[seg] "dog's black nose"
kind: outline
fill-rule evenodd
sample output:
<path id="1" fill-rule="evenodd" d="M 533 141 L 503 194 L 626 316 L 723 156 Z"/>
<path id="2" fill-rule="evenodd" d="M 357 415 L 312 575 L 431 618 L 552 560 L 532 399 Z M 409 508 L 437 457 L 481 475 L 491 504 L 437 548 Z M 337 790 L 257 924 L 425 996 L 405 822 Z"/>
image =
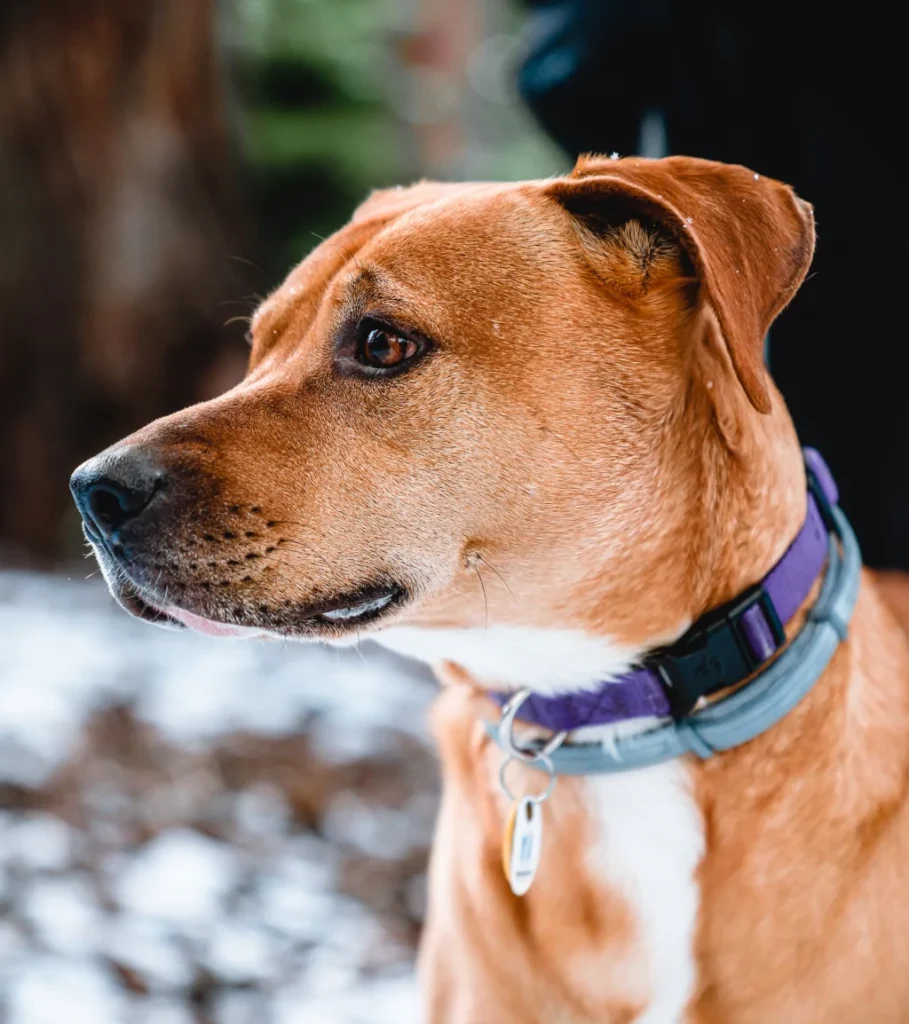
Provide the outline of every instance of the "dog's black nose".
<path id="1" fill-rule="evenodd" d="M 108 540 L 128 521 L 139 515 L 149 504 L 155 495 L 165 484 L 165 473 L 139 448 L 130 447 L 103 453 L 80 466 L 71 477 L 70 486 L 74 499 L 89 532 Z"/>

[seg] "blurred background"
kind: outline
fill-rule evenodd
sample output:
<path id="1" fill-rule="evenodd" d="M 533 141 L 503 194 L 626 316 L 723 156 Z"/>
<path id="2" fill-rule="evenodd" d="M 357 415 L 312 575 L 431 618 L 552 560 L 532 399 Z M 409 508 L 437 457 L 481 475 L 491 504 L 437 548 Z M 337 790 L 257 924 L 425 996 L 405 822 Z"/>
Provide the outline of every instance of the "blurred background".
<path id="1" fill-rule="evenodd" d="M 0 1024 L 409 1024 L 418 1020 L 412 964 L 425 906 L 425 867 L 439 782 L 423 719 L 434 688 L 425 671 L 366 644 L 356 651 L 220 642 L 150 629 L 115 608 L 86 553 L 66 482 L 76 464 L 150 420 L 231 387 L 244 373 L 246 317 L 295 263 L 343 221 L 372 188 L 426 178 L 530 178 L 562 172 L 585 150 L 659 156 L 671 151 L 741 163 L 793 184 L 816 207 L 820 246 L 814 269 L 795 303 L 771 331 L 770 359 L 803 440 L 824 451 L 871 564 L 909 568 L 909 406 L 895 354 L 901 346 L 909 212 L 894 126 L 905 116 L 902 42 L 881 2 L 870 0 L 855 19 L 796 0 L 737 5 L 707 0 L 348 0 L 2 0 L 0 21 Z"/>
<path id="2" fill-rule="evenodd" d="M 77 463 L 153 418 L 227 389 L 243 375 L 247 353 L 244 319 L 297 261 L 343 222 L 371 189 L 423 177 L 519 177 L 554 173 L 571 165 L 520 104 L 515 77 L 526 13 L 501 0 L 7 0 L 0 7 L 0 832 L 0 1022 L 11 1024 L 334 1024 L 417 1021 L 411 966 L 423 913 L 426 858 L 437 798 L 437 770 L 423 721 L 434 686 L 423 671 L 366 644 L 356 653 L 262 644 L 221 645 L 136 624 L 113 605 L 86 551 L 66 480 Z"/>
<path id="3" fill-rule="evenodd" d="M 0 546 L 5 564 L 52 565 L 79 552 L 81 540 L 65 481 L 75 464 L 156 416 L 225 390 L 243 375 L 246 358 L 244 317 L 320 239 L 340 226 L 371 189 L 421 178 L 519 177 L 553 173 L 570 163 L 545 137 L 519 103 L 515 75 L 523 17 L 502 0 L 169 0 L 45 0 L 8 0 L 0 12 L 0 297 L 4 337 L 0 355 L 0 480 Z"/>

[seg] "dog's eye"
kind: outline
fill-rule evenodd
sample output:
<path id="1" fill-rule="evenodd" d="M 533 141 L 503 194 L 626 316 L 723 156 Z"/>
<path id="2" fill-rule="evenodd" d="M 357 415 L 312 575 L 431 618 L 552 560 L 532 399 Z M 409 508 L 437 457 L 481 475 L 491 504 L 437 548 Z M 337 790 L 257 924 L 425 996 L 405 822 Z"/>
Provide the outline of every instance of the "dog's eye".
<path id="1" fill-rule="evenodd" d="M 396 369 L 411 361 L 421 353 L 421 344 L 415 340 L 405 337 L 384 326 L 366 324 L 356 350 L 356 358 L 361 364 L 376 370 Z"/>
<path id="2" fill-rule="evenodd" d="M 407 372 L 433 348 L 433 343 L 418 332 L 396 327 L 387 322 L 367 316 L 341 331 L 335 346 L 334 361 L 336 370 L 343 375 L 369 379 L 389 378 Z"/>

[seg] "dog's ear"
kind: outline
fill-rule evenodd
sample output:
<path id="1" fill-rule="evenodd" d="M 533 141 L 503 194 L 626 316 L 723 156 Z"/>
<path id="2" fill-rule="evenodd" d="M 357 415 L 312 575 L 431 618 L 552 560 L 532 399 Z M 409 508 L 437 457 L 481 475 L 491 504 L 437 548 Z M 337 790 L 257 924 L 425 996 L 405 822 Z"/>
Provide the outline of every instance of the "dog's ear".
<path id="1" fill-rule="evenodd" d="M 661 256 L 660 237 L 670 236 L 684 250 L 703 297 L 713 308 L 740 383 L 754 407 L 761 412 L 770 411 L 770 399 L 763 359 L 763 339 L 771 323 L 792 298 L 808 272 L 814 249 L 814 224 L 811 206 L 795 196 L 791 188 L 741 167 L 677 156 L 658 160 L 630 158 L 615 160 L 599 157 L 582 157 L 570 176 L 547 183 L 543 191 L 570 212 L 588 237 L 598 232 L 630 249 L 635 263 L 642 268 L 642 288 L 649 279 L 642 258 L 658 269 L 653 261 Z M 627 291 L 628 281 L 615 282 Z M 645 225 L 629 231 L 631 224 Z"/>

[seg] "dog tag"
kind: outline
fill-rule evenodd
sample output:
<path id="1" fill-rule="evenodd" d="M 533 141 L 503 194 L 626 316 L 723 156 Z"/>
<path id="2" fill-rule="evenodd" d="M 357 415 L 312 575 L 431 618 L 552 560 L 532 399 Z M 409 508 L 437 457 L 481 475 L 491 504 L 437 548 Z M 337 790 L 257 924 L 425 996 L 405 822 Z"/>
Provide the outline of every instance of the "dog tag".
<path id="1" fill-rule="evenodd" d="M 530 888 L 539 865 L 542 847 L 542 806 L 538 798 L 525 796 L 513 803 L 503 838 L 503 866 L 505 874 L 513 893 L 519 896 L 526 894 Z"/>

